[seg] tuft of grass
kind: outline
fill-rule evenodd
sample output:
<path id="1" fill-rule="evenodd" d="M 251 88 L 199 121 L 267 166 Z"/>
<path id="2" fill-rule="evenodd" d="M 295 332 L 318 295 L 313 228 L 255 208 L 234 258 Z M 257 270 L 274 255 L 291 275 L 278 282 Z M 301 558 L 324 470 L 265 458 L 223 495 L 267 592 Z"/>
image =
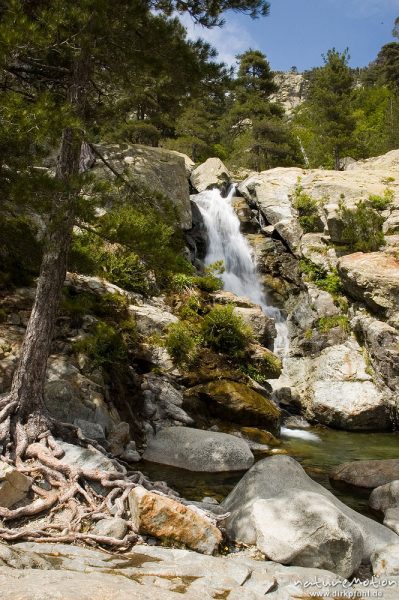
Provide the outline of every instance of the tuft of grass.
<path id="1" fill-rule="evenodd" d="M 317 322 L 316 327 L 320 333 L 328 333 L 332 328 L 340 327 L 344 332 L 348 333 L 350 332 L 349 321 L 347 315 L 334 315 L 320 318 Z"/>

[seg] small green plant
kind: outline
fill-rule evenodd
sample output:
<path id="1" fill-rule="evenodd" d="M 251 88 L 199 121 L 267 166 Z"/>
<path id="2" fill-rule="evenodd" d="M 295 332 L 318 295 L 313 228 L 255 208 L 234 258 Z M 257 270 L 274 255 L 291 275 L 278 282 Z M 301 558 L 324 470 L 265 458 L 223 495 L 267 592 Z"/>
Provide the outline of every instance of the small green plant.
<path id="1" fill-rule="evenodd" d="M 203 275 L 194 275 L 182 273 L 179 273 L 173 276 L 171 282 L 171 288 L 175 291 L 179 292 L 186 291 L 193 288 L 197 288 L 208 293 L 219 291 L 223 287 L 223 283 L 219 276 L 224 270 L 223 261 L 218 261 L 206 267 Z"/>
<path id="2" fill-rule="evenodd" d="M 341 202 L 339 206 L 340 217 L 344 225 L 342 233 L 342 239 L 352 251 L 372 252 L 378 250 L 385 242 L 382 227 L 385 219 L 373 208 L 371 208 L 367 201 L 360 200 L 355 209 L 348 208 Z"/>
<path id="3" fill-rule="evenodd" d="M 165 340 L 165 346 L 174 363 L 178 365 L 189 364 L 192 362 L 195 356 L 197 347 L 197 341 L 192 332 L 187 325 L 181 322 L 178 322 L 171 325 L 169 328 L 167 336 Z"/>
<path id="4" fill-rule="evenodd" d="M 350 330 L 348 318 L 346 315 L 335 315 L 331 316 L 323 317 L 318 320 L 316 325 L 319 332 L 324 334 L 329 332 L 332 328 L 340 327 L 344 332 L 349 333 Z"/>
<path id="5" fill-rule="evenodd" d="M 266 375 L 260 370 L 255 366 L 251 364 L 241 365 L 240 369 L 243 373 L 261 385 L 263 385 L 269 381 L 270 377 Z"/>
<path id="6" fill-rule="evenodd" d="M 300 266 L 301 270 L 308 278 L 311 281 L 318 287 L 323 290 L 328 292 L 335 297 L 342 293 L 343 289 L 341 280 L 337 270 L 335 269 L 328 271 L 323 267 L 314 263 L 308 259 L 303 258 L 300 262 Z"/>
<path id="7" fill-rule="evenodd" d="M 383 196 L 379 195 L 370 195 L 368 199 L 367 203 L 373 210 L 381 211 L 385 210 L 391 206 L 394 198 L 394 194 L 392 189 L 387 188 L 384 192 Z"/>
<path id="8" fill-rule="evenodd" d="M 129 316 L 128 308 L 129 304 L 128 298 L 124 295 L 116 292 L 114 293 L 109 292 L 99 296 L 96 303 L 93 307 L 93 311 L 96 316 L 111 319 L 117 322 L 124 320 L 128 320 Z"/>
<path id="9" fill-rule="evenodd" d="M 217 351 L 238 357 L 244 355 L 246 349 L 249 343 L 253 338 L 253 333 L 250 327 L 249 328 L 239 316 L 234 314 L 234 307 L 230 305 L 224 306 L 215 305 L 205 317 L 202 326 L 202 332 L 204 344 Z"/>
<path id="10" fill-rule="evenodd" d="M 127 359 L 128 353 L 128 348 L 122 332 L 116 328 L 104 322 L 98 322 L 94 327 L 91 335 L 90 335 L 74 343 L 74 352 L 86 354 L 94 368 L 104 367 L 107 368 L 124 363 Z"/>
<path id="11" fill-rule="evenodd" d="M 309 194 L 305 193 L 299 178 L 294 191 L 292 205 L 298 212 L 298 221 L 305 233 L 316 232 L 322 230 L 322 225 L 318 210 L 318 204 L 317 200 L 313 198 Z"/>
<path id="12" fill-rule="evenodd" d="M 390 176 L 383 178 L 381 181 L 383 184 L 388 186 L 392 183 L 395 182 L 395 178 L 391 176 Z"/>

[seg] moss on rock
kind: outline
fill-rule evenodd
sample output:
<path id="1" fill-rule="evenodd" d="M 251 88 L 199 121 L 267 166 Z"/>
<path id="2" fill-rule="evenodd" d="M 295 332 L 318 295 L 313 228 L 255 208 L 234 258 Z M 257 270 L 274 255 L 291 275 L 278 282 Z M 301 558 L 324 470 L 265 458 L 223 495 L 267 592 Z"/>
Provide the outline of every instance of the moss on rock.
<path id="1" fill-rule="evenodd" d="M 225 420 L 248 426 L 264 427 L 274 433 L 278 433 L 280 425 L 280 410 L 271 400 L 263 396 L 246 385 L 242 383 L 224 379 L 209 382 L 205 384 L 196 386 L 185 393 L 190 398 L 195 397 L 204 402 L 205 402 L 210 413 Z"/>

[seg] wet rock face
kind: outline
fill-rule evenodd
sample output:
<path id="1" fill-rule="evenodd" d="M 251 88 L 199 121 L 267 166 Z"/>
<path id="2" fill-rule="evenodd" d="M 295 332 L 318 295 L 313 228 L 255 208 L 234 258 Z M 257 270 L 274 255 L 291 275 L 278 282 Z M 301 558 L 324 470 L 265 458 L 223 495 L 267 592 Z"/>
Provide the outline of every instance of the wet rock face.
<path id="1" fill-rule="evenodd" d="M 14 600 L 20 598 L 26 600 L 97 600 L 152 600 L 157 597 L 167 600 L 182 598 L 186 600 L 200 600 L 227 596 L 235 600 L 262 600 L 269 595 L 274 600 L 276 588 L 279 597 L 283 600 L 290 598 L 307 598 L 314 593 L 329 597 L 327 582 L 341 580 L 335 573 L 320 569 L 286 566 L 270 561 L 256 560 L 252 551 L 243 551 L 224 557 L 214 557 L 182 549 L 137 545 L 127 555 L 105 553 L 101 551 L 76 546 L 59 544 L 18 543 L 12 546 L 0 543 L 0 591 L 2 600 Z M 387 600 L 397 600 L 394 596 L 387 596 Z M 335 585 L 334 591 L 342 589 Z M 312 586 L 311 581 L 318 582 Z"/>
<path id="2" fill-rule="evenodd" d="M 142 487 L 138 486 L 128 496 L 132 524 L 135 531 L 172 542 L 177 542 L 204 554 L 212 554 L 217 550 L 222 538 L 221 532 L 202 511 L 185 506 L 175 500 L 149 492 Z"/>
<path id="3" fill-rule="evenodd" d="M 169 465 L 196 472 L 221 472 L 246 470 L 252 466 L 254 458 L 247 442 L 233 435 L 184 427 L 170 427 L 160 431 L 154 438 L 150 439 L 143 456 L 146 461 Z"/>

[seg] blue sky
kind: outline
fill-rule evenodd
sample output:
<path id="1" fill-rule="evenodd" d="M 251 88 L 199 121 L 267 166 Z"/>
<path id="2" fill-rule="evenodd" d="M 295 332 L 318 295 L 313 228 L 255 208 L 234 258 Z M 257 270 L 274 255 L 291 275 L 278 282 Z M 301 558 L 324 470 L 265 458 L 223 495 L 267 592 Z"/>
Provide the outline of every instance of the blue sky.
<path id="1" fill-rule="evenodd" d="M 183 20 L 191 38 L 201 37 L 209 41 L 219 52 L 219 58 L 230 64 L 235 64 L 235 55 L 251 47 L 260 50 L 266 54 L 274 70 L 287 70 L 294 65 L 301 71 L 322 64 L 322 54 L 334 46 L 341 51 L 349 47 L 352 66 L 364 66 L 374 59 L 382 45 L 393 40 L 391 33 L 395 18 L 399 16 L 399 0 L 271 0 L 271 11 L 268 17 L 256 20 L 229 12 L 225 16 L 226 22 L 224 27 L 208 30 L 193 24 L 189 17 L 185 16 Z"/>

